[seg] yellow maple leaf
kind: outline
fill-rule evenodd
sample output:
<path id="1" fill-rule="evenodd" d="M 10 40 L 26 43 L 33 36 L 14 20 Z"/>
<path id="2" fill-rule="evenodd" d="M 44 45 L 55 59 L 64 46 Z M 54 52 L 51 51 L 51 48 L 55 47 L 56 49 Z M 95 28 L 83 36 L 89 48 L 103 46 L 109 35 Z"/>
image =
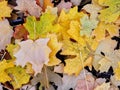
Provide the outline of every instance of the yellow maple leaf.
<path id="1" fill-rule="evenodd" d="M 26 73 L 30 74 L 34 74 L 34 69 L 33 71 L 32 64 L 31 63 L 27 63 L 25 67 Z"/>
<path id="2" fill-rule="evenodd" d="M 76 76 L 79 75 L 80 71 L 86 66 L 91 66 L 93 58 L 92 60 L 92 57 L 90 57 L 86 60 L 83 60 L 81 57 L 81 55 L 77 55 L 75 58 L 71 59 L 67 59 L 65 60 L 66 64 L 66 66 L 64 68 L 64 73 L 66 73 L 70 75 L 75 74 Z"/>
<path id="3" fill-rule="evenodd" d="M 15 67 L 12 67 L 6 70 L 7 73 L 11 75 L 12 80 L 9 82 L 13 85 L 14 89 L 20 88 L 22 85 L 23 84 L 25 84 L 29 82 L 30 76 L 30 75 L 26 73 L 25 69 L 24 69 L 19 66 Z"/>
<path id="4" fill-rule="evenodd" d="M 6 81 L 10 81 L 11 79 L 7 73 L 4 71 L 7 69 L 14 66 L 14 65 L 13 61 L 8 61 L 4 60 L 0 62 L 0 73 L 1 71 L 0 76 L 0 81 L 1 83 L 5 83 Z"/>
<path id="5" fill-rule="evenodd" d="M 83 37 L 80 36 L 80 23 L 77 21 L 71 21 L 70 24 L 70 29 L 67 30 L 67 32 L 70 36 L 71 38 L 79 42 L 80 42 L 81 45 L 85 45 L 85 41 Z"/>
<path id="6" fill-rule="evenodd" d="M 61 49 L 62 45 L 62 43 L 59 43 L 57 39 L 57 35 L 53 34 L 52 34 L 48 36 L 50 37 L 50 39 L 48 43 L 48 45 L 52 51 L 51 52 L 49 55 L 49 59 L 50 59 L 48 63 L 46 64 L 49 66 L 51 66 L 59 64 L 61 61 L 56 57 L 56 53 Z"/>
<path id="7" fill-rule="evenodd" d="M 115 74 L 115 76 L 116 80 L 120 80 L 120 60 L 118 63 L 118 67 L 114 70 Z"/>
<path id="8" fill-rule="evenodd" d="M 68 34 L 64 32 L 63 41 L 63 45 L 61 54 L 64 55 L 68 55 L 67 59 L 65 59 L 66 66 L 64 68 L 64 73 L 66 73 L 70 75 L 73 74 L 78 75 L 83 68 L 83 67 L 88 66 L 92 63 L 92 57 L 91 59 L 87 58 L 89 57 L 89 52 L 90 54 L 89 48 L 88 50 L 86 43 L 84 46 L 80 46 L 82 45 L 76 41 L 72 40 L 72 38 L 70 38 L 69 34 Z M 81 52 L 81 56 L 80 54 Z"/>
<path id="9" fill-rule="evenodd" d="M 85 65 L 86 66 L 90 66 L 91 63 L 92 65 L 92 57 L 91 59 L 87 59 L 91 56 L 89 56 L 92 51 L 96 50 L 96 48 L 98 44 L 99 43 L 90 36 L 90 37 L 81 36 L 80 33 L 80 21 L 74 20 L 72 20 L 68 23 L 70 24 L 69 29 L 63 29 L 62 32 L 62 44 L 63 42 L 62 50 L 61 54 L 64 55 L 68 55 L 67 59 L 65 59 L 66 66 L 64 68 L 64 73 L 71 74 L 69 75 L 73 74 L 78 75 Z M 82 54 L 82 58 L 81 60 L 80 53 Z M 88 63 L 89 61 L 89 65 Z"/>
<path id="10" fill-rule="evenodd" d="M 78 8 L 76 7 L 72 8 L 68 11 L 70 12 L 64 12 L 66 11 L 62 10 L 59 17 L 58 18 L 58 23 L 64 27 L 68 29 L 69 27 L 70 22 L 73 20 L 79 21 L 81 19 L 79 18 L 83 16 L 83 12 L 78 12 Z"/>
<path id="11" fill-rule="evenodd" d="M 106 7 L 108 8 L 103 8 L 100 12 L 99 19 L 102 21 L 106 21 L 104 22 L 110 23 L 116 21 L 120 15 L 120 0 L 115 0 L 117 1 L 111 0 L 98 0 L 98 2 L 101 6 Z"/>
<path id="12" fill-rule="evenodd" d="M 97 48 L 98 44 L 98 43 L 94 38 L 93 40 L 92 36 L 87 37 L 85 36 L 81 36 L 80 33 L 81 30 L 80 27 L 81 29 L 80 24 L 78 21 L 71 21 L 70 24 L 70 29 L 67 30 L 67 32 L 69 35 L 71 39 L 73 39 L 78 42 L 81 46 L 86 47 L 88 43 L 88 45 L 92 48 L 91 49 L 95 50 Z"/>
<path id="13" fill-rule="evenodd" d="M 12 55 L 16 52 L 14 51 L 17 50 L 19 48 L 18 47 L 17 43 L 16 45 L 10 44 L 8 44 L 6 49 L 9 53 L 11 57 L 11 59 L 15 59 L 14 55 Z M 14 49 L 16 48 L 17 48 L 17 49 Z"/>
<path id="14" fill-rule="evenodd" d="M 101 41 L 101 40 L 105 39 L 106 35 L 107 32 L 111 38 L 113 36 L 117 34 L 118 34 L 118 27 L 116 25 L 112 24 L 107 24 L 104 22 L 100 22 L 97 27 L 93 32 L 93 34 L 94 34 L 97 41 Z"/>
<path id="15" fill-rule="evenodd" d="M 5 17 L 10 17 L 10 14 L 12 10 L 11 9 L 7 4 L 7 1 L 3 0 L 5 1 L 1 1 L 0 4 L 0 20 Z"/>

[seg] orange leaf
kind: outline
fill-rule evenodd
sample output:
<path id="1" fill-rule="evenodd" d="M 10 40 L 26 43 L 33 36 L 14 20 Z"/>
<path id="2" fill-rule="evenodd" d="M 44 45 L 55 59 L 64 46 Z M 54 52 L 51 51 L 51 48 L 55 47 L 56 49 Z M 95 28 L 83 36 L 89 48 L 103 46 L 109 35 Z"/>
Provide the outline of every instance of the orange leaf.
<path id="1" fill-rule="evenodd" d="M 51 1 L 52 0 L 43 0 L 43 9 L 44 11 L 47 7 L 48 6 L 54 7 L 53 6 L 53 5 Z"/>

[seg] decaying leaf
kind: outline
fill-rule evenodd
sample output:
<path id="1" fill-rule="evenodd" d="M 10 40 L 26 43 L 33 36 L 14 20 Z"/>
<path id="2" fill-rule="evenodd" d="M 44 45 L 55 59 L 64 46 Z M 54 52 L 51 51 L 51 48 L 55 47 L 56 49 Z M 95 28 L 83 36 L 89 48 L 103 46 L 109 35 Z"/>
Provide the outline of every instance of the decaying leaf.
<path id="1" fill-rule="evenodd" d="M 110 86 L 110 83 L 105 83 L 101 84 L 101 85 L 96 87 L 94 90 L 109 90 Z"/>
<path id="2" fill-rule="evenodd" d="M 120 60 L 118 63 L 118 67 L 114 70 L 115 74 L 116 80 L 120 80 Z"/>
<path id="3" fill-rule="evenodd" d="M 35 75 L 31 81 L 31 84 L 34 85 L 35 85 L 39 82 L 45 87 L 50 88 L 50 87 L 49 84 L 50 86 L 49 82 L 51 82 L 58 86 L 62 85 L 62 78 L 57 74 L 52 71 L 48 68 L 44 68 L 42 72 L 40 73 L 42 74 L 37 74 L 36 77 Z M 52 89 L 50 89 L 50 90 L 51 90 Z"/>
<path id="4" fill-rule="evenodd" d="M 82 9 L 86 11 L 86 12 L 90 14 L 90 19 L 97 20 L 99 19 L 97 19 L 98 17 L 98 13 L 101 9 L 101 7 L 97 5 L 93 4 L 89 4 L 85 5 Z"/>
<path id="5" fill-rule="evenodd" d="M 3 49 L 5 49 L 5 46 L 11 42 L 11 38 L 13 34 L 13 31 L 10 25 L 9 24 L 8 20 L 4 19 L 6 20 L 0 21 L 0 50 Z"/>
<path id="6" fill-rule="evenodd" d="M 17 5 L 18 6 L 14 7 L 14 9 L 22 11 L 22 12 L 27 11 L 30 13 L 28 14 L 38 17 L 41 15 L 41 10 L 42 10 L 40 6 L 37 5 L 35 0 L 16 0 Z"/>
<path id="7" fill-rule="evenodd" d="M 22 39 L 26 40 L 27 38 L 28 32 L 23 25 L 19 25 L 15 27 L 15 31 L 13 35 L 15 39 Z"/>
<path id="8" fill-rule="evenodd" d="M 16 58 L 16 65 L 18 65 L 25 66 L 28 62 L 32 64 L 32 67 L 35 72 L 35 76 L 37 73 L 40 73 L 43 66 L 43 65 L 48 63 L 49 59 L 49 55 L 51 51 L 49 47 L 48 48 L 47 44 L 49 40 L 49 38 L 44 38 L 46 39 L 39 39 L 35 41 L 29 40 L 23 41 L 19 43 L 20 47 L 20 48 L 17 53 L 14 54 L 14 55 Z"/>
<path id="9" fill-rule="evenodd" d="M 59 13 L 62 9 L 69 10 L 71 8 L 72 4 L 71 2 L 66 2 L 63 0 L 57 5 L 58 11 Z"/>
<path id="10" fill-rule="evenodd" d="M 110 59 L 109 61 L 107 58 L 101 58 L 103 59 L 99 60 L 98 64 L 101 66 L 99 68 L 100 72 L 107 72 L 109 69 L 111 65 L 112 67 L 112 63 Z"/>
<path id="11" fill-rule="evenodd" d="M 96 50 L 95 54 L 96 54 L 94 58 L 93 65 L 97 71 L 99 67 L 99 64 L 97 64 L 101 62 L 101 60 L 107 59 L 105 61 L 107 61 L 106 63 L 103 64 L 101 63 L 103 66 L 104 70 L 105 68 L 108 69 L 108 66 L 110 66 L 111 65 L 115 69 L 118 66 L 118 63 L 117 62 L 120 60 L 119 58 L 120 58 L 119 54 L 120 55 L 120 50 L 114 50 L 117 44 L 117 42 L 113 40 L 111 40 L 109 38 L 104 40 L 100 42 Z M 107 68 L 106 67 L 104 67 L 104 64 L 107 64 L 108 65 Z M 102 67 L 101 67 L 102 68 Z M 103 70 L 103 69 L 102 70 Z"/>

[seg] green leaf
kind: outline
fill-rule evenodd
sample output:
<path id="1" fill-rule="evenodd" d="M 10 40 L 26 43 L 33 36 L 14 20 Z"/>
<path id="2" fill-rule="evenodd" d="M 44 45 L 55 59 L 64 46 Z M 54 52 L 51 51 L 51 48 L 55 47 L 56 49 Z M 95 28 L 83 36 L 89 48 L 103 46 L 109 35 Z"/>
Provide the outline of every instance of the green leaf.
<path id="1" fill-rule="evenodd" d="M 94 28 L 95 29 L 97 27 L 98 21 L 95 19 L 91 19 L 88 17 L 89 16 L 85 14 L 80 20 L 82 28 L 81 27 L 80 33 L 82 36 L 85 35 L 89 37 L 91 34 Z"/>
<path id="2" fill-rule="evenodd" d="M 45 14 L 44 12 L 40 18 L 40 22 L 39 20 L 38 22 L 34 16 L 28 16 L 26 20 L 26 23 L 24 25 L 27 30 L 28 30 L 29 34 L 29 38 L 34 40 L 40 37 L 45 37 L 47 33 L 52 32 L 53 29 L 53 31 L 56 29 L 54 29 L 57 25 L 57 27 L 61 27 L 60 26 L 56 24 L 54 25 L 53 25 L 57 16 L 53 14 L 52 14 L 49 12 L 45 12 Z"/>

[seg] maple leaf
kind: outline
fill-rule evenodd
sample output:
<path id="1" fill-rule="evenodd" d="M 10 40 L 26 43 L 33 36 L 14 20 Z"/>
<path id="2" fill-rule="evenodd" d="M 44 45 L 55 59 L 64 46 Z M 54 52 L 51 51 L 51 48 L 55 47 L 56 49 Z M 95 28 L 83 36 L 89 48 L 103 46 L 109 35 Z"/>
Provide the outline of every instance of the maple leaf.
<path id="1" fill-rule="evenodd" d="M 19 39 L 23 38 L 25 41 L 27 38 L 28 32 L 23 25 L 20 25 L 16 26 L 14 30 L 16 31 L 14 32 L 13 36 L 15 39 Z"/>
<path id="2" fill-rule="evenodd" d="M 68 38 L 66 33 L 66 35 L 64 34 L 63 46 L 61 54 L 64 55 L 68 55 L 72 57 L 67 57 L 69 58 L 65 59 L 66 66 L 64 68 L 64 73 L 66 73 L 70 75 L 73 74 L 78 75 L 83 68 L 85 66 L 89 66 L 91 64 L 92 60 L 92 58 L 87 59 L 89 52 L 88 48 L 87 47 L 83 47 L 77 42 L 72 42 L 69 37 Z"/>
<path id="3" fill-rule="evenodd" d="M 44 68 L 40 74 L 38 74 L 32 78 L 34 79 L 31 80 L 31 84 L 34 85 L 36 85 L 39 81 L 42 85 L 42 86 L 46 87 L 50 90 L 54 90 L 55 89 L 50 89 L 49 81 L 51 84 L 52 82 L 56 85 L 58 86 L 62 84 L 62 78 L 57 74 L 49 69 L 50 68 L 44 67 Z"/>
<path id="4" fill-rule="evenodd" d="M 100 72 L 105 72 L 109 70 L 109 69 L 112 65 L 112 64 L 111 60 L 109 60 L 106 58 L 101 58 L 103 59 L 99 60 L 98 64 L 101 66 L 99 68 Z"/>
<path id="5" fill-rule="evenodd" d="M 49 56 L 49 60 L 50 59 L 47 65 L 50 66 L 56 65 L 60 63 L 61 61 L 56 57 L 56 53 L 61 49 L 62 45 L 62 43 L 59 43 L 57 39 L 57 36 L 55 34 L 51 34 L 50 36 L 49 34 L 50 39 L 48 43 L 48 45 L 52 51 L 51 52 Z"/>
<path id="6" fill-rule="evenodd" d="M 0 2 L 0 20 L 5 17 L 10 17 L 11 15 L 10 14 L 12 10 L 7 4 L 7 1 L 4 0 Z"/>
<path id="7" fill-rule="evenodd" d="M 29 38 L 31 39 L 35 39 L 39 37 L 45 37 L 47 33 L 51 32 L 55 32 L 53 31 L 57 32 L 57 29 L 59 32 L 60 26 L 61 25 L 55 24 L 54 23 L 54 22 L 57 17 L 57 16 L 48 11 L 48 12 L 43 13 L 41 17 L 40 16 L 40 21 L 36 21 L 35 17 L 31 16 L 28 16 L 25 24 L 24 25 L 27 30 L 28 30 L 29 34 Z"/>
<path id="8" fill-rule="evenodd" d="M 94 19 L 90 19 L 88 16 L 88 15 L 85 14 L 81 19 L 80 17 L 81 27 L 80 33 L 82 36 L 85 35 L 89 37 L 92 33 L 93 30 L 97 27 L 98 21 Z"/>
<path id="9" fill-rule="evenodd" d="M 73 3 L 69 2 L 62 1 L 57 5 L 58 11 L 59 13 L 62 9 L 69 10 L 71 8 L 72 4 Z"/>
<path id="10" fill-rule="evenodd" d="M 62 42 L 63 42 L 62 50 L 61 54 L 63 55 L 67 55 L 71 56 L 69 59 L 69 57 L 66 59 L 65 60 L 66 66 L 64 68 L 64 73 L 71 74 L 69 75 L 73 74 L 78 75 L 83 68 L 84 66 L 88 66 L 90 65 L 92 61 L 92 57 L 88 58 L 90 53 L 92 52 L 88 47 L 88 46 L 92 46 L 90 48 L 94 50 L 95 50 L 97 46 L 97 42 L 90 37 L 89 38 L 80 36 L 80 23 L 77 21 L 71 21 L 70 24 L 70 29 L 69 29 L 65 31 L 63 29 L 62 34 L 62 40 L 63 38 Z M 82 55 L 79 54 L 81 53 Z"/>
<path id="11" fill-rule="evenodd" d="M 108 7 L 107 8 L 103 8 L 100 12 L 99 19 L 102 21 L 106 21 L 104 22 L 110 23 L 116 21 L 120 15 L 120 0 L 115 0 L 117 1 L 111 0 L 98 0 L 98 3 L 104 7 Z"/>
<path id="12" fill-rule="evenodd" d="M 11 79 L 9 75 L 7 74 L 5 70 L 11 67 L 14 67 L 14 62 L 12 61 L 8 61 L 4 60 L 0 62 L 0 73 L 1 71 L 0 75 L 1 79 L 0 77 L 0 82 L 5 83 L 6 81 L 10 81 Z"/>
<path id="13" fill-rule="evenodd" d="M 4 21 L 0 21 L 0 50 L 3 49 L 5 49 L 5 46 L 10 43 L 12 35 L 13 35 L 13 31 L 9 24 L 9 22 L 5 19 Z"/>
<path id="14" fill-rule="evenodd" d="M 14 89 L 20 88 L 22 85 L 23 84 L 25 84 L 29 82 L 30 77 L 31 76 L 27 74 L 25 70 L 26 69 L 24 69 L 19 66 L 15 67 L 13 67 L 6 70 L 7 73 L 11 75 L 12 80 L 9 82 L 13 85 Z"/>
<path id="15" fill-rule="evenodd" d="M 118 67 L 114 70 L 115 74 L 115 76 L 116 80 L 120 80 L 120 60 L 118 63 Z"/>
<path id="16" fill-rule="evenodd" d="M 68 29 L 69 27 L 70 22 L 73 20 L 79 21 L 81 19 L 79 18 L 83 16 L 83 13 L 78 12 L 78 8 L 77 7 L 73 7 L 75 8 L 71 8 L 68 12 L 65 12 L 65 10 L 62 10 L 59 17 L 58 18 L 58 23 L 63 26 L 63 27 Z"/>
<path id="17" fill-rule="evenodd" d="M 12 59 L 15 59 L 14 55 L 15 51 L 15 48 L 19 48 L 18 47 L 17 43 L 16 45 L 10 44 L 8 44 L 6 48 L 6 49 L 9 53 Z"/>
<path id="18" fill-rule="evenodd" d="M 94 34 L 97 41 L 101 41 L 102 40 L 109 36 L 111 37 L 117 35 L 118 33 L 118 27 L 116 25 L 112 24 L 107 24 L 104 22 L 100 22 L 93 32 L 93 34 Z M 108 36 L 107 35 L 108 33 Z"/>
<path id="19" fill-rule="evenodd" d="M 75 88 L 75 90 L 88 90 L 86 89 L 90 90 L 93 90 L 94 88 L 95 79 L 94 78 L 91 74 L 87 74 L 89 75 L 86 75 L 84 79 L 78 79 L 77 84 Z"/>
<path id="20" fill-rule="evenodd" d="M 98 20 L 97 19 L 99 14 L 98 13 L 101 9 L 101 7 L 97 5 L 93 4 L 88 4 L 86 5 L 82 8 L 82 9 L 86 11 L 86 12 L 90 14 L 90 19 Z"/>
<path id="21" fill-rule="evenodd" d="M 44 0 L 42 1 L 43 3 L 43 8 L 44 10 L 49 6 L 53 7 L 53 2 L 52 4 L 51 0 Z"/>
<path id="22" fill-rule="evenodd" d="M 74 4 L 72 5 L 77 5 L 77 6 L 81 4 L 79 3 L 83 0 L 72 0 L 70 1 Z"/>
<path id="23" fill-rule="evenodd" d="M 15 61 L 17 65 L 25 66 L 28 62 L 32 64 L 32 67 L 35 72 L 35 76 L 37 73 L 40 73 L 43 66 L 43 65 L 48 63 L 49 59 L 49 55 L 51 51 L 49 47 L 48 48 L 47 44 L 49 40 L 49 38 L 44 38 L 46 39 L 38 39 L 35 41 L 29 40 L 23 41 L 19 43 L 18 43 L 20 47 L 20 49 L 13 55 L 16 57 L 16 61 Z"/>
<path id="24" fill-rule="evenodd" d="M 81 45 L 85 45 L 85 39 L 82 39 L 84 38 L 80 36 L 80 23 L 77 21 L 71 21 L 70 23 L 70 27 L 67 31 L 67 32 L 70 36 L 70 37 L 79 43 L 79 41 Z"/>
<path id="25" fill-rule="evenodd" d="M 34 69 L 33 71 L 32 64 L 31 63 L 27 63 L 24 68 L 26 71 L 26 73 L 31 74 L 33 75 L 34 73 Z"/>
<path id="26" fill-rule="evenodd" d="M 24 11 L 28 11 L 30 15 L 37 16 L 35 17 L 40 17 L 41 13 L 42 10 L 40 6 L 37 5 L 35 0 L 16 0 L 17 6 L 13 8 L 19 10 L 23 12 Z"/>
<path id="27" fill-rule="evenodd" d="M 109 90 L 110 86 L 110 83 L 104 83 L 100 85 L 95 88 L 94 90 Z"/>
<path id="28" fill-rule="evenodd" d="M 90 82 L 91 84 L 89 85 L 93 85 L 92 84 L 94 80 L 93 80 L 93 76 L 90 74 L 92 73 L 90 73 L 86 70 L 84 68 L 78 76 L 73 75 L 69 75 L 63 74 L 62 81 L 63 82 L 61 86 L 60 84 L 58 87 L 58 90 L 68 90 L 72 88 L 72 89 L 77 90 L 79 89 L 76 89 L 80 83 L 79 84 L 79 80 L 87 80 L 85 79 L 87 76 L 92 76 L 90 78 L 88 77 L 87 79 L 89 83 L 89 81 L 93 81 L 91 82 Z M 83 81 L 81 85 L 82 87 L 83 85 L 82 89 L 80 88 L 79 90 L 85 90 L 87 89 L 83 89 L 85 86 L 84 87 L 85 83 Z M 72 81 L 72 82 L 71 83 L 71 81 Z M 89 87 L 89 89 L 90 89 L 90 88 Z"/>
<path id="29" fill-rule="evenodd" d="M 69 33 L 69 38 L 73 39 L 74 40 L 80 44 L 82 48 L 83 47 L 88 47 L 88 44 L 90 48 L 94 50 L 96 50 L 98 43 L 95 39 L 92 38 L 92 36 L 87 37 L 85 36 L 81 36 L 80 31 L 81 33 L 81 27 L 79 22 L 77 21 L 71 21 L 70 23 L 70 27 L 67 31 L 68 35 Z"/>
<path id="30" fill-rule="evenodd" d="M 98 46 L 95 52 L 95 57 L 94 58 L 93 65 L 96 70 L 101 69 L 101 71 L 104 71 L 108 69 L 110 65 L 111 67 L 112 65 L 113 69 L 117 68 L 117 66 L 120 56 L 119 57 L 120 54 L 120 50 L 114 50 L 114 49 L 116 46 L 117 42 L 113 40 L 109 39 L 111 38 L 106 38 L 106 39 L 101 41 Z M 104 63 L 105 64 L 102 63 L 103 61 Z"/>

